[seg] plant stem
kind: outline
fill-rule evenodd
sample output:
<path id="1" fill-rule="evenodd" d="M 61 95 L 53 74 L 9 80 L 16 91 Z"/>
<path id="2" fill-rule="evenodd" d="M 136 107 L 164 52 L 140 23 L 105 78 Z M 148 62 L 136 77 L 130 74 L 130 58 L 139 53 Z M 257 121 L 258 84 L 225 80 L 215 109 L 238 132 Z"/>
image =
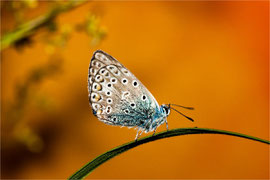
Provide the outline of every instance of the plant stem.
<path id="1" fill-rule="evenodd" d="M 87 0 L 79 0 L 75 1 L 71 0 L 71 1 L 64 4 L 55 6 L 46 13 L 21 25 L 16 28 L 13 30 L 3 35 L 1 39 L 1 47 L 0 51 L 19 41 L 34 34 L 36 30 L 45 25 L 49 22 L 53 20 L 61 13 L 72 9 L 77 7 L 85 2 L 87 2 Z"/>
<path id="2" fill-rule="evenodd" d="M 229 131 L 213 129 L 199 128 L 178 128 L 180 129 L 175 129 L 159 133 L 154 136 L 151 135 L 140 139 L 136 141 L 132 141 L 115 148 L 97 157 L 93 160 L 88 163 L 72 175 L 69 179 L 82 179 L 86 177 L 89 174 L 96 168 L 110 159 L 126 151 L 142 144 L 154 141 L 160 139 L 176 136 L 191 134 L 220 134 L 234 136 L 248 139 L 256 141 L 267 144 L 270 144 L 270 142 L 266 140 L 251 136 L 239 133 Z"/>

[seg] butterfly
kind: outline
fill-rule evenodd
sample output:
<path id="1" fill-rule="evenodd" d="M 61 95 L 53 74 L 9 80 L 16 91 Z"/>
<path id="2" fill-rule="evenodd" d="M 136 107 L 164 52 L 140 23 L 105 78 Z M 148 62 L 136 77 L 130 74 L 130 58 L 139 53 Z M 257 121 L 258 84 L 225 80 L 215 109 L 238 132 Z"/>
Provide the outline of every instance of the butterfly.
<path id="1" fill-rule="evenodd" d="M 159 105 L 154 97 L 148 90 L 130 71 L 114 58 L 108 54 L 100 50 L 96 50 L 90 62 L 88 77 L 88 83 L 89 101 L 94 115 L 101 121 L 107 124 L 118 126 L 133 127 L 138 129 L 135 141 L 143 133 L 154 131 L 153 136 L 155 133 L 157 128 L 161 125 L 165 123 L 168 131 L 168 125 L 167 118 L 172 108 L 179 113 L 191 120 L 193 120 L 170 106 L 176 104 L 165 104 Z M 189 107 L 185 107 L 183 108 L 193 109 Z"/>

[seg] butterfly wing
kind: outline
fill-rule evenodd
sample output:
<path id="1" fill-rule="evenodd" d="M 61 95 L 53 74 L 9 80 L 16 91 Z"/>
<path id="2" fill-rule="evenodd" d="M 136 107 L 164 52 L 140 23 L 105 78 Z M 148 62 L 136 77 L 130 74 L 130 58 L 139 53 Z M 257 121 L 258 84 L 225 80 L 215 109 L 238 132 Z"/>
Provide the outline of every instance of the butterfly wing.
<path id="1" fill-rule="evenodd" d="M 159 106 L 155 99 L 152 95 L 142 83 L 126 68 L 119 62 L 111 56 L 100 50 L 99 50 L 94 53 L 90 63 L 88 82 L 89 98 L 90 104 L 92 108 L 94 114 L 100 120 L 107 124 L 132 127 L 137 126 L 142 127 L 142 128 L 146 126 L 153 116 L 153 115 L 159 111 Z"/>

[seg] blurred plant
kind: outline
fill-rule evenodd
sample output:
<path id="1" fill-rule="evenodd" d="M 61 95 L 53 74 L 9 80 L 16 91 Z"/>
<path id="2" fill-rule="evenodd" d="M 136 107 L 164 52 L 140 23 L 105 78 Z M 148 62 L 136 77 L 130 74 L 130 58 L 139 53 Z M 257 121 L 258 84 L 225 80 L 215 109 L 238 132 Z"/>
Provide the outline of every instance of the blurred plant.
<path id="1" fill-rule="evenodd" d="M 89 36 L 93 37 L 92 41 L 91 42 L 92 45 L 97 45 L 106 35 L 106 29 L 104 27 L 100 27 L 100 17 L 99 19 L 96 15 L 89 13 L 87 16 L 86 21 L 81 24 L 78 25 L 77 28 L 78 31 L 85 31 Z"/>
<path id="2" fill-rule="evenodd" d="M 8 146 L 14 143 L 20 143 L 25 145 L 30 152 L 41 152 L 44 145 L 44 143 L 42 139 L 35 130 L 28 125 L 27 118 L 24 117 L 28 104 L 33 101 L 38 101 L 36 108 L 43 110 L 48 106 L 48 97 L 43 96 L 36 96 L 37 91 L 33 90 L 41 85 L 43 81 L 60 71 L 62 63 L 64 62 L 61 51 L 66 45 L 74 32 L 85 32 L 90 38 L 90 44 L 94 46 L 101 42 L 106 37 L 106 31 L 104 27 L 100 26 L 100 18 L 89 12 L 83 21 L 78 24 L 61 24 L 57 23 L 56 19 L 60 14 L 74 9 L 90 1 L 84 0 L 70 0 L 60 1 L 58 0 L 45 2 L 49 7 L 47 12 L 31 20 L 27 19 L 27 13 L 32 10 L 39 7 L 41 3 L 45 3 L 37 0 L 22 0 L 20 1 L 1 1 L 1 10 L 4 8 L 7 14 L 12 15 L 14 23 L 14 27 L 6 33 L 1 36 L 1 52 L 5 49 L 14 46 L 17 50 L 21 50 L 27 46 L 34 44 L 34 39 L 36 38 L 41 39 L 44 45 L 44 53 L 49 54 L 48 63 L 34 68 L 30 71 L 24 81 L 17 83 L 14 94 L 15 100 L 13 103 L 7 102 L 4 106 L 7 107 L 1 114 L 5 118 L 3 128 L 5 138 L 9 140 L 2 146 Z M 1 101 L 2 107 L 3 107 L 3 102 Z"/>
<path id="3" fill-rule="evenodd" d="M 52 57 L 48 63 L 35 68 L 29 73 L 24 81 L 16 84 L 15 91 L 14 103 L 11 104 L 4 113 L 6 118 L 4 129 L 4 135 L 10 139 L 10 142 L 19 142 L 25 145 L 32 152 L 40 152 L 43 147 L 43 141 L 36 132 L 28 126 L 27 122 L 24 118 L 25 108 L 26 110 L 27 105 L 34 101 L 40 101 L 40 99 L 34 94 L 38 93 L 37 88 L 42 82 L 51 76 L 55 75 L 60 71 L 63 60 L 58 57 Z M 38 106 L 39 109 L 43 109 L 47 106 Z"/>
<path id="4" fill-rule="evenodd" d="M 58 27 L 59 30 L 53 35 L 48 36 L 44 36 L 45 48 L 45 52 L 49 54 L 53 54 L 54 53 L 56 48 L 64 48 L 67 43 L 67 42 L 70 38 L 73 31 L 73 27 L 71 25 L 67 24 L 60 26 L 60 28 Z M 57 28 L 55 27 L 49 27 L 52 28 Z M 50 25 L 53 26 L 55 25 Z M 52 31 L 54 31 L 53 29 Z"/>
<path id="5" fill-rule="evenodd" d="M 37 0 L 23 0 L 19 1 L 10 1 L 8 4 L 8 8 L 15 13 L 12 15 L 14 15 L 15 23 L 18 24 L 19 24 L 23 22 L 25 17 L 24 18 L 24 14 L 26 10 L 36 8 L 38 4 Z"/>
<path id="6" fill-rule="evenodd" d="M 85 0 L 69 0 L 58 2 L 60 1 L 50 1 L 52 7 L 48 11 L 48 12 L 34 19 L 25 22 L 24 14 L 26 9 L 33 8 L 38 6 L 38 1 L 34 0 L 25 0 L 21 1 L 8 1 L 5 3 L 10 3 L 8 9 L 14 14 L 16 23 L 15 24 L 15 28 L 7 33 L 4 34 L 1 38 L 1 50 L 5 49 L 14 44 L 16 48 L 26 44 L 31 41 L 32 36 L 37 33 L 38 30 L 44 27 L 51 31 L 55 31 L 58 29 L 58 25 L 55 22 L 56 17 L 62 13 L 73 9 L 89 1 Z M 92 44 L 97 44 L 100 40 L 104 38 L 106 33 L 105 34 L 104 28 L 97 27 L 99 26 L 99 21 L 96 20 L 99 18 L 92 18 L 95 16 L 90 15 L 91 18 L 88 17 L 86 21 L 85 26 L 81 26 L 80 30 L 85 30 L 89 36 L 93 37 Z"/>
<path id="7" fill-rule="evenodd" d="M 16 90 L 15 95 L 15 103 L 12 107 L 13 110 L 17 111 L 17 113 L 11 113 L 16 116 L 9 122 L 11 122 L 17 120 L 18 118 L 22 116 L 24 106 L 28 103 L 29 97 L 31 91 L 34 87 L 39 85 L 44 79 L 56 74 L 60 69 L 63 60 L 59 57 L 51 57 L 50 62 L 49 60 L 48 64 L 42 65 L 33 69 L 29 74 L 25 81 L 17 84 L 15 90 Z"/>

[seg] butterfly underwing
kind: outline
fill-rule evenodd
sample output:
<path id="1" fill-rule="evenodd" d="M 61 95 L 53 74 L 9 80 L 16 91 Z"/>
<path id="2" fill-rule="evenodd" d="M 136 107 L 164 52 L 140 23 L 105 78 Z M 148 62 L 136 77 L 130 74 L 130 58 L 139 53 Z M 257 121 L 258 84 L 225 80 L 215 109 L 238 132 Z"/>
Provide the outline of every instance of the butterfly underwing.
<path id="1" fill-rule="evenodd" d="M 167 124 L 167 117 L 170 112 L 170 106 L 164 104 L 164 105 L 159 106 L 157 102 L 151 93 L 147 89 L 130 71 L 114 58 L 101 50 L 97 50 L 93 55 L 89 66 L 88 83 L 89 101 L 94 115 L 101 121 L 107 124 L 118 126 L 133 127 L 138 129 L 136 139 L 143 132 L 155 131 L 157 127 L 166 122 Z"/>

